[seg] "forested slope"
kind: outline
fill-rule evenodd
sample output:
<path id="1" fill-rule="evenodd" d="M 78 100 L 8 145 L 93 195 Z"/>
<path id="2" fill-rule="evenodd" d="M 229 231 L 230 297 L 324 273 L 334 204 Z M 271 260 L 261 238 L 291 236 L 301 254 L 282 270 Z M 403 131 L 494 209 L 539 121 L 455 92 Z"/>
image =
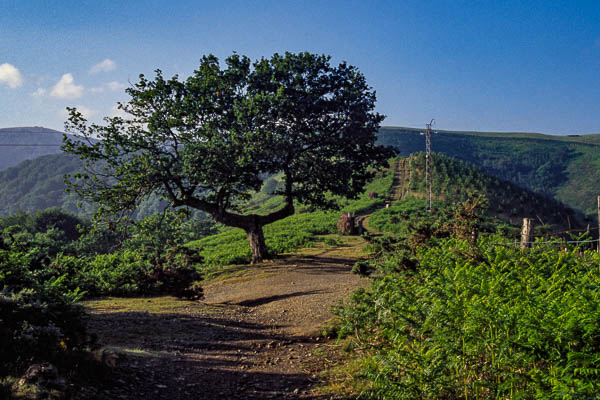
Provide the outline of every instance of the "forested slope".
<path id="1" fill-rule="evenodd" d="M 556 200 L 545 197 L 528 189 L 523 188 L 511 182 L 495 177 L 471 164 L 435 152 L 432 156 L 432 190 L 434 199 L 449 202 L 458 202 L 467 200 L 477 193 L 485 194 L 488 200 L 488 214 L 502 219 L 513 224 L 520 224 L 522 218 L 526 217 L 535 219 L 537 224 L 566 227 L 584 224 L 584 215 L 576 211 Z M 409 183 L 409 193 L 416 197 L 425 198 L 427 192 L 425 174 L 425 153 L 418 153 L 409 158 L 409 165 L 412 170 L 411 179 Z"/>
<path id="2" fill-rule="evenodd" d="M 90 204 L 81 202 L 77 195 L 65 192 L 64 175 L 75 174 L 83 165 L 76 156 L 62 153 L 58 154 L 47 155 L 24 161 L 16 166 L 0 171 L 0 216 L 7 216 L 18 211 L 33 212 L 50 208 L 57 207 L 81 216 L 90 216 L 95 208 Z M 158 198 L 154 198 L 141 204 L 135 216 L 144 216 L 151 215 L 163 208 L 161 202 Z"/>
<path id="3" fill-rule="evenodd" d="M 560 201 L 587 214 L 594 214 L 596 210 L 596 197 L 600 192 L 600 135 L 556 136 L 526 133 L 454 132 L 448 131 L 438 131 L 432 135 L 432 150 L 477 165 L 494 176 L 511 182 Z M 386 127 L 379 130 L 379 140 L 381 144 L 393 146 L 404 156 L 425 150 L 425 139 L 418 129 Z"/>

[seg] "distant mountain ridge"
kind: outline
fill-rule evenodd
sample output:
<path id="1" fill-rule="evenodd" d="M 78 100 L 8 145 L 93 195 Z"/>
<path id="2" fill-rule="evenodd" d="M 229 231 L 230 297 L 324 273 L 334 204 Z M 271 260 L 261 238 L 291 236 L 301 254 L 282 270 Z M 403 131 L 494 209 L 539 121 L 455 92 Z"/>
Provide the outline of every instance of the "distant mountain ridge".
<path id="1" fill-rule="evenodd" d="M 495 177 L 503 179 L 563 203 L 588 215 L 596 215 L 596 198 L 600 193 L 600 134 L 560 136 L 532 133 L 445 131 L 437 129 L 432 139 L 433 151 L 473 164 Z M 52 180 L 52 193 L 58 193 L 58 187 L 64 173 L 73 173 L 80 166 L 60 151 L 63 134 L 57 131 L 40 127 L 0 128 L 0 200 L 10 202 L 2 204 L 3 213 L 25 208 L 31 210 L 42 204 L 62 204 L 66 198 L 51 200 L 51 196 L 45 193 L 43 202 L 36 198 L 49 187 L 43 182 L 35 182 L 34 175 L 45 181 Z M 382 127 L 378 133 L 379 143 L 396 147 L 402 157 L 425 150 L 425 138 L 421 135 L 422 129 L 395 127 Z M 54 179 L 41 173 L 45 167 L 58 173 Z M 26 200 L 24 185 L 19 184 L 26 176 L 29 187 Z M 42 155 L 57 155 L 42 160 L 38 163 L 34 162 Z M 40 144 L 44 146 L 4 146 L 1 144 L 20 145 Z M 19 186 L 21 194 L 10 193 Z M 74 207 L 75 200 L 69 199 L 70 209 Z M 32 168 L 31 172 L 17 170 Z M 32 161 L 19 164 L 27 159 Z"/>
<path id="2" fill-rule="evenodd" d="M 55 130 L 36 126 L 34 127 L 24 127 L 4 128 L 0 129 L 0 171 L 16 165 L 25 160 L 31 160 L 41 156 L 61 153 L 60 146 L 62 145 L 63 133 Z"/>

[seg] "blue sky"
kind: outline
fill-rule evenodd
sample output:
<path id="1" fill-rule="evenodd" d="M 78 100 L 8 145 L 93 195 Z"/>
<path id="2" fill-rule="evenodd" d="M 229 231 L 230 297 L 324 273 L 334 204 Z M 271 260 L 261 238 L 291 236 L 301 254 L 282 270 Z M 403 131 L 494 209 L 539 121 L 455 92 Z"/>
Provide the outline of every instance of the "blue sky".
<path id="1" fill-rule="evenodd" d="M 94 121 L 113 114 L 115 102 L 128 100 L 123 89 L 141 73 L 151 76 L 158 67 L 168 76 L 175 74 L 185 77 L 193 71 L 202 55 L 211 53 L 223 58 L 236 51 L 253 59 L 287 51 L 306 51 L 329 54 L 335 63 L 344 60 L 360 69 L 377 93 L 377 110 L 387 116 L 384 125 L 421 127 L 433 117 L 438 129 L 502 131 L 528 131 L 559 134 L 600 133 L 600 1 L 354 1 L 114 1 L 0 0 L 0 127 L 39 125 L 61 130 L 65 119 L 65 106 L 77 106 Z"/>

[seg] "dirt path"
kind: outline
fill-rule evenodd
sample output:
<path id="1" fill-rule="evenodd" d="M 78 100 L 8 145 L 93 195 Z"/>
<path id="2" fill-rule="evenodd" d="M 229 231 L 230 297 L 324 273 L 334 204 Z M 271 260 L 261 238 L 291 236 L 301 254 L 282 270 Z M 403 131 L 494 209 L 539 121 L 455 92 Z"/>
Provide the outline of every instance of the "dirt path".
<path id="1" fill-rule="evenodd" d="M 412 172 L 410 169 L 410 158 L 403 157 L 395 160 L 392 166 L 393 172 L 394 173 L 393 180 L 391 198 L 394 201 L 400 200 L 406 197 L 408 193 L 410 181 L 410 177 Z"/>
<path id="2" fill-rule="evenodd" d="M 344 238 L 344 244 L 332 247 L 321 243 L 313 248 L 259 266 L 241 267 L 225 276 L 205 283 L 205 299 L 201 302 L 180 301 L 170 297 L 123 299 L 106 299 L 88 302 L 91 329 L 97 333 L 101 342 L 107 345 L 102 354 L 108 363 L 114 363 L 119 377 L 112 387 L 86 388 L 80 397 L 97 398 L 158 399 L 328 399 L 333 397 L 315 394 L 314 387 L 327 363 L 328 346 L 317 334 L 331 317 L 330 309 L 358 287 L 366 285 L 366 281 L 349 272 L 364 243 L 359 237 Z"/>

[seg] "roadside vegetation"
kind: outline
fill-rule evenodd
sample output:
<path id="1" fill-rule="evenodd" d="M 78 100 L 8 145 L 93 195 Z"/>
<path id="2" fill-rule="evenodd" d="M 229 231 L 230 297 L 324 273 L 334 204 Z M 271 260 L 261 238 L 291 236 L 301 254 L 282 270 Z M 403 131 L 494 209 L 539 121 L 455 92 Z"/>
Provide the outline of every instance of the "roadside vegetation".
<path id="1" fill-rule="evenodd" d="M 381 212 L 373 215 L 371 225 L 390 233 L 374 240 L 370 246 L 372 259 L 356 263 L 355 272 L 371 276 L 372 286 L 355 292 L 349 302 L 337 309 L 338 323 L 326 333 L 335 334 L 352 353 L 347 362 L 331 372 L 329 389 L 362 398 L 385 399 L 480 399 L 501 398 L 522 399 L 545 398 L 561 399 L 594 398 L 600 389 L 600 302 L 599 254 L 588 244 L 538 244 L 523 252 L 513 241 L 498 234 L 480 235 L 477 240 L 468 234 L 473 228 L 480 229 L 484 220 L 481 207 L 471 214 L 473 200 L 445 209 L 446 219 L 439 210 L 431 219 L 423 218 L 423 201 L 411 200 L 397 206 L 395 212 Z M 401 221 L 394 220 L 402 212 Z"/>
<path id="2" fill-rule="evenodd" d="M 68 395 L 70 381 L 80 379 L 81 366 L 93 362 L 89 351 L 96 347 L 95 339 L 87 333 L 84 309 L 78 302 L 85 297 L 115 295 L 125 296 L 169 293 L 180 297 L 197 298 L 201 296 L 200 275 L 196 268 L 201 259 L 181 245 L 192 237 L 209 232 L 211 227 L 201 221 L 184 222 L 179 215 L 172 213 L 155 215 L 127 228 L 118 230 L 114 227 L 94 228 L 90 222 L 58 209 L 49 209 L 32 215 L 23 213 L 0 219 L 0 351 L 0 379 L 2 398 L 9 398 L 9 393 L 27 398 L 60 398 Z"/>

